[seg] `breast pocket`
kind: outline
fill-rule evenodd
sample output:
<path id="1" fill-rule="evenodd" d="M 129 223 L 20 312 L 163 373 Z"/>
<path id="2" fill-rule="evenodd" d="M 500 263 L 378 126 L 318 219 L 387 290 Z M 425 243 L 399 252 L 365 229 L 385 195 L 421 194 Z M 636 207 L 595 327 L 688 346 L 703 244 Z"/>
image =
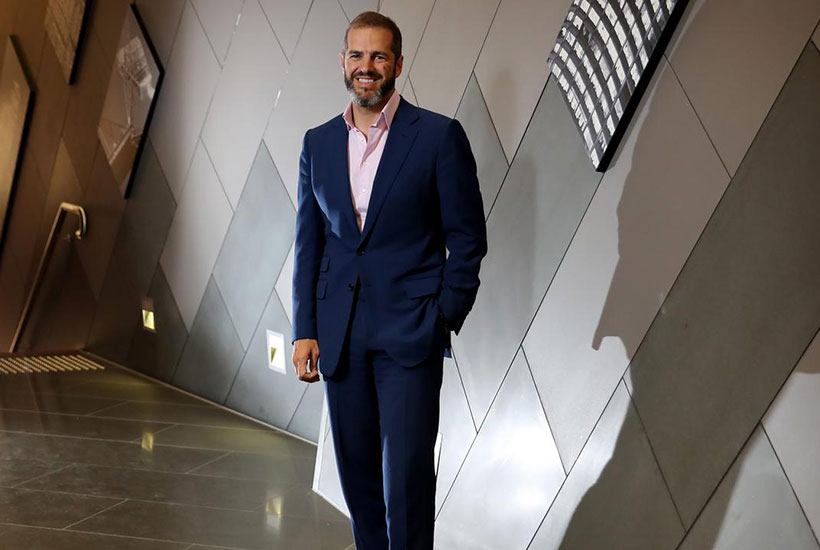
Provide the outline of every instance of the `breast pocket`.
<path id="1" fill-rule="evenodd" d="M 429 277 L 410 279 L 403 280 L 403 285 L 406 293 L 409 298 L 413 299 L 431 295 L 437 295 L 439 292 L 441 284 L 441 278 L 437 276 Z"/>

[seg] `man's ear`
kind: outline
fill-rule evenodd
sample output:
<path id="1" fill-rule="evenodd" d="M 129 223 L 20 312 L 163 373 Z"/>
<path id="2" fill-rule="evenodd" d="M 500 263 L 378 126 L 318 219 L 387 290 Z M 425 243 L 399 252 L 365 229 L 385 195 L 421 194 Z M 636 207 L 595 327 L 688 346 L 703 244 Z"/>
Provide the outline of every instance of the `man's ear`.
<path id="1" fill-rule="evenodd" d="M 343 75 L 345 74 L 345 52 L 340 52 L 339 56 L 340 64 Z"/>

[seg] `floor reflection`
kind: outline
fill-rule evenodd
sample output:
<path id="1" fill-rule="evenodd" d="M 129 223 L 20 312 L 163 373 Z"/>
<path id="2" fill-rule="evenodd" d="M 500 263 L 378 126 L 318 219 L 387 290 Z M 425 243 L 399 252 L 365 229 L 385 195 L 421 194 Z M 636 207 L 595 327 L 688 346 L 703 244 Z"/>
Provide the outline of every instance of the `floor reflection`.
<path id="1" fill-rule="evenodd" d="M 260 425 L 125 370 L 110 367 L 103 371 L 0 375 L 0 547 L 11 549 L 183 549 L 196 548 L 346 550 L 352 543 L 347 519 L 311 490 L 316 446 Z"/>

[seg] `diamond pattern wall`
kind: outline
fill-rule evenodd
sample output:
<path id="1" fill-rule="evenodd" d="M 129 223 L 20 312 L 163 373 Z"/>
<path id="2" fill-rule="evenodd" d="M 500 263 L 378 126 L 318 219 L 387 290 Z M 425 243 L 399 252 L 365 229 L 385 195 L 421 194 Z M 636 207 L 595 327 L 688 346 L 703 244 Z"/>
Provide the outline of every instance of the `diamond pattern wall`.
<path id="1" fill-rule="evenodd" d="M 529 122 L 549 73 L 549 69 L 544 61 L 553 47 L 560 28 L 565 19 L 571 0 L 502 0 L 476 64 L 475 72 L 507 158 L 512 159 Z"/>
<path id="2" fill-rule="evenodd" d="M 624 384 L 620 382 L 598 423 L 530 545 L 530 550 L 602 548 L 613 547 L 648 550 L 666 548 L 675 548 L 682 538 L 684 531 L 669 493 L 653 456 L 651 447 Z"/>
<path id="3" fill-rule="evenodd" d="M 820 325 L 820 290 L 815 283 L 820 276 L 820 261 L 814 252 L 820 219 L 809 212 L 820 199 L 815 162 L 807 153 L 820 147 L 820 52 L 807 46 L 727 190 L 633 360 L 629 372 L 637 408 L 686 527 L 690 525 L 795 366 Z"/>
<path id="4" fill-rule="evenodd" d="M 246 349 L 288 252 L 289 243 L 293 238 L 295 223 L 295 213 L 266 147 L 261 143 L 257 152 L 255 161 L 215 264 L 213 274 L 244 347 Z"/>
<path id="5" fill-rule="evenodd" d="M 295 207 L 299 156 L 301 151 L 302 139 L 306 130 L 323 123 L 342 111 L 348 96 L 342 81 L 338 55 L 341 41 L 347 26 L 347 20 L 337 0 L 314 0 L 306 22 L 301 41 L 294 54 L 288 76 L 278 97 L 264 136 L 265 141 Z M 310 109 L 303 109 L 305 98 L 309 98 Z"/>
<path id="6" fill-rule="evenodd" d="M 645 97 L 615 161 L 605 175 L 579 227 L 524 342 L 565 466 L 572 465 L 712 212 L 728 183 L 728 176 L 671 71 L 664 67 L 656 75 L 656 81 Z M 673 135 L 666 131 L 671 125 L 677 129 Z"/>
<path id="7" fill-rule="evenodd" d="M 500 0 L 474 0 L 467 10 L 458 0 L 436 0 L 434 7 L 412 66 L 408 75 L 413 81 L 413 87 L 420 106 L 452 117 L 456 111 L 497 8 Z"/>
<path id="8" fill-rule="evenodd" d="M 201 137 L 232 206 L 236 208 L 265 128 L 266 121 L 270 114 L 288 69 L 287 61 L 258 3 L 254 0 L 247 0 L 240 14 L 241 18 L 235 28 L 229 51 L 210 105 Z"/>
<path id="9" fill-rule="evenodd" d="M 462 548 L 466 550 L 485 548 L 522 548 L 527 545 L 566 477 L 524 355 L 519 351 L 487 417 L 481 428 L 439 516 L 435 543 L 442 548 Z M 493 521 L 487 519 L 488 506 L 492 513 Z"/>
<path id="10" fill-rule="evenodd" d="M 289 335 L 296 166 L 304 131 L 340 113 L 348 98 L 339 78 L 338 53 L 347 21 L 363 9 L 380 9 L 403 29 L 405 65 L 397 87 L 409 101 L 459 119 L 467 131 L 477 160 L 490 240 L 478 300 L 455 344 L 456 361 L 447 361 L 442 397 L 441 447 L 437 498 L 439 550 L 614 547 L 655 548 L 773 547 L 817 548 L 816 404 L 820 395 L 814 363 L 820 316 L 816 287 L 816 163 L 820 69 L 820 8 L 815 0 L 693 0 L 608 173 L 594 173 L 557 87 L 547 77 L 546 57 L 569 0 L 480 0 L 469 5 L 451 0 L 136 0 L 167 72 L 131 198 L 120 212 L 98 163 L 95 124 L 114 55 L 110 22 L 126 3 L 97 9 L 75 86 L 65 86 L 42 36 L 42 3 L 14 2 L 17 15 L 0 20 L 1 29 L 16 36 L 39 91 L 20 185 L 12 214 L 0 275 L 0 343 L 7 340 L 52 213 L 61 200 L 87 201 L 95 213 L 88 249 L 71 253 L 71 273 L 83 290 L 64 295 L 54 317 L 67 320 L 75 307 L 80 321 L 47 327 L 47 342 L 79 342 L 150 375 L 174 383 L 318 442 L 315 488 L 344 511 L 329 432 L 321 427 L 323 388 L 272 371 L 262 358 L 268 329 Z M 153 299 L 158 332 L 147 332 L 136 322 L 142 297 Z M 503 521 L 486 522 L 488 502 Z"/>
<path id="11" fill-rule="evenodd" d="M 220 66 L 191 4 L 187 3 L 183 11 L 170 57 L 166 67 L 166 74 L 157 103 L 154 117 L 149 132 L 152 142 L 168 183 L 176 200 L 180 200 L 190 165 L 196 149 L 200 134 L 220 72 Z"/>
<path id="12" fill-rule="evenodd" d="M 556 271 L 601 176 L 594 171 L 574 130 L 574 124 L 554 82 L 546 87 L 518 153 L 511 166 L 488 220 L 488 255 L 483 261 L 481 275 L 482 283 L 474 308 L 454 343 L 467 394 L 477 421 L 481 422 Z M 492 289 L 505 289 L 501 293 Z"/>

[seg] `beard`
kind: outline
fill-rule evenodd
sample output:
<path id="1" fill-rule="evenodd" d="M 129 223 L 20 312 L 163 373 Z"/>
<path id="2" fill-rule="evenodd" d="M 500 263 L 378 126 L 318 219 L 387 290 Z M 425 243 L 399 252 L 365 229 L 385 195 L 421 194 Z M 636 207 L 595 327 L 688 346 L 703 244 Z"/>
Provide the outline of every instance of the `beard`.
<path id="1" fill-rule="evenodd" d="M 380 104 L 394 89 L 396 80 L 395 75 L 395 70 L 391 74 L 387 75 L 381 84 L 372 92 L 368 94 L 367 92 L 363 93 L 357 92 L 354 86 L 353 78 L 361 76 L 373 78 L 378 78 L 382 75 L 375 73 L 356 72 L 351 79 L 345 73 L 343 76 L 346 88 L 350 94 L 352 102 L 356 105 L 362 107 L 373 107 Z"/>

